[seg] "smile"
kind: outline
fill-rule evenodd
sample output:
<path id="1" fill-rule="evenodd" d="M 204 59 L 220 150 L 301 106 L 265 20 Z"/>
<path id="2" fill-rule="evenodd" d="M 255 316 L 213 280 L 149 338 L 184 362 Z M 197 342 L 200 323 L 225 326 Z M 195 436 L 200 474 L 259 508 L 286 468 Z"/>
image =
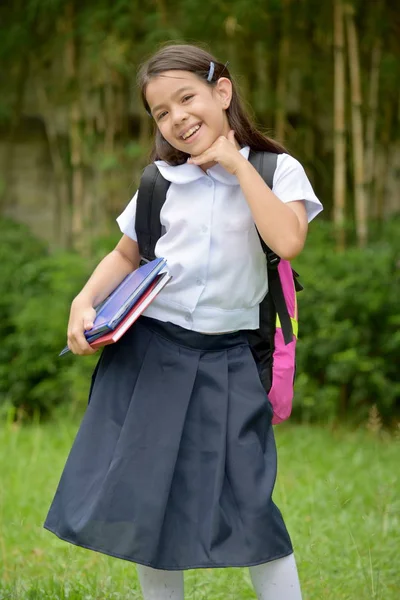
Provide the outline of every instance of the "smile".
<path id="1" fill-rule="evenodd" d="M 196 125 L 192 127 L 188 130 L 182 135 L 180 136 L 184 141 L 188 140 L 194 136 L 199 130 L 201 126 L 201 124 L 196 124 Z"/>

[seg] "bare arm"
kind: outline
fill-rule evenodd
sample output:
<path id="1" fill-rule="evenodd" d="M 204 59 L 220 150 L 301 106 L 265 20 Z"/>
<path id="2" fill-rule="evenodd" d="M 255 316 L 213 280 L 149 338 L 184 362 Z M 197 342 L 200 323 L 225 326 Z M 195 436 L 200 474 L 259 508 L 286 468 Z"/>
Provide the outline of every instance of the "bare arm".
<path id="1" fill-rule="evenodd" d="M 221 136 L 206 150 L 201 154 L 190 158 L 188 162 L 199 166 L 212 164 L 217 161 L 229 172 L 236 175 L 253 216 L 254 221 L 263 240 L 277 255 L 286 260 L 292 259 L 300 253 L 304 245 L 308 229 L 308 220 L 304 200 L 300 198 L 288 203 L 284 203 L 275 195 L 255 169 L 239 152 L 239 146 L 235 139 L 233 130 L 231 130 L 227 137 Z"/>
<path id="2" fill-rule="evenodd" d="M 303 248 L 306 239 L 308 228 L 308 220 L 304 203 L 301 199 L 285 204 L 274 194 L 251 164 L 244 159 L 237 172 L 237 176 L 244 195 L 248 203 L 258 230 L 265 243 L 280 257 L 287 260 L 291 260 L 300 253 Z"/>
<path id="3" fill-rule="evenodd" d="M 127 236 L 123 235 L 116 247 L 100 262 L 79 294 L 76 298 L 84 298 L 94 306 L 98 304 L 108 296 L 129 273 L 138 268 L 140 259 L 138 247 L 138 244 Z"/>
<path id="4" fill-rule="evenodd" d="M 81 291 L 72 302 L 69 321 L 67 338 L 70 350 L 76 354 L 90 354 L 94 352 L 85 339 L 84 332 L 92 327 L 95 316 L 94 307 L 107 297 L 129 273 L 138 268 L 140 259 L 138 244 L 127 236 L 123 235 L 116 248 L 107 255 L 98 265 Z"/>

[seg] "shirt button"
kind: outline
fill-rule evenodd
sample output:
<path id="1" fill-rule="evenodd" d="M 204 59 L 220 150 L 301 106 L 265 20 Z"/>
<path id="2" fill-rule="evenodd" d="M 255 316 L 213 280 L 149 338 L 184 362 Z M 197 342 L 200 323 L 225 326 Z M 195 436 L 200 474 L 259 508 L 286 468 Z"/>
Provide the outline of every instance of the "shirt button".
<path id="1" fill-rule="evenodd" d="M 204 224 L 201 228 L 201 230 L 204 234 L 205 233 L 208 231 L 208 227 L 205 225 Z"/>
<path id="2" fill-rule="evenodd" d="M 208 187 L 212 187 L 213 185 L 213 181 L 210 179 L 206 179 L 206 184 Z"/>
<path id="3" fill-rule="evenodd" d="M 203 281 L 199 278 L 196 279 L 196 284 L 199 286 L 203 285 Z"/>
<path id="4" fill-rule="evenodd" d="M 186 314 L 185 317 L 185 319 L 188 323 L 191 319 L 191 318 L 190 314 Z"/>

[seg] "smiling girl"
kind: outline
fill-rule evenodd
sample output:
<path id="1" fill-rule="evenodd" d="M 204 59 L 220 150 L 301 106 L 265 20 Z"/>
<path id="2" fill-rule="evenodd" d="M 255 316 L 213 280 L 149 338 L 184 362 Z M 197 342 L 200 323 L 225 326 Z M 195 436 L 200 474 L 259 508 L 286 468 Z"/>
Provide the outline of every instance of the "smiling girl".
<path id="1" fill-rule="evenodd" d="M 163 48 L 141 67 L 138 78 L 145 108 L 157 126 L 152 157 L 162 176 L 171 183 L 160 216 L 163 233 L 156 246 L 155 254 L 166 258 L 173 278 L 142 316 L 118 343 L 104 348 L 93 376 L 89 404 L 44 526 L 66 541 L 136 563 L 145 600 L 183 599 L 183 573 L 185 569 L 248 566 L 258 599 L 265 600 L 299 600 L 301 595 L 292 544 L 281 514 L 271 498 L 276 478 L 276 456 L 271 406 L 265 394 L 245 332 L 259 327 L 259 305 L 268 290 L 267 267 L 257 232 L 277 255 L 290 260 L 303 249 L 309 223 L 322 209 L 300 164 L 275 142 L 261 134 L 250 121 L 241 104 L 228 68 L 207 52 L 194 46 L 173 45 Z M 91 354 L 83 330 L 91 328 L 95 314 L 94 308 L 127 274 L 138 267 L 140 259 L 135 228 L 137 193 L 117 220 L 123 235 L 115 249 L 103 259 L 72 304 L 68 329 L 68 345 L 75 354 Z M 250 149 L 279 154 L 271 190 L 248 160 Z"/>

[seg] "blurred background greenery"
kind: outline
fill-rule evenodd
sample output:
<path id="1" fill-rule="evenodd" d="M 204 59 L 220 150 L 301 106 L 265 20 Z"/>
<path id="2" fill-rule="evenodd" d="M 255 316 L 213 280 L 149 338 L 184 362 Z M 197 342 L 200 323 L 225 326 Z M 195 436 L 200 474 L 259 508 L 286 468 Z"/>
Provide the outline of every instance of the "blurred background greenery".
<path id="1" fill-rule="evenodd" d="M 311 226 L 306 248 L 294 263 L 305 289 L 299 296 L 300 334 L 294 410 L 289 422 L 276 428 L 280 471 L 273 496 L 283 512 L 294 541 L 305 600 L 398 600 L 400 588 L 398 566 L 399 545 L 400 337 L 400 139 L 400 11 L 396 0 L 207 0 L 13 0 L 0 5 L 0 600 L 138 600 L 141 596 L 132 565 L 65 544 L 41 528 L 86 403 L 91 373 L 97 357 L 57 356 L 64 344 L 70 303 L 102 256 L 112 249 L 120 235 L 115 220 L 134 193 L 149 153 L 153 124 L 140 105 L 134 77 L 139 64 L 161 44 L 170 41 L 201 43 L 230 67 L 259 126 L 282 143 L 303 164 L 326 211 Z M 186 573 L 186 597 L 195 600 L 244 600 L 254 598 L 247 569 L 213 569 Z"/>
<path id="2" fill-rule="evenodd" d="M 11 415 L 18 420 L 52 417 L 60 409 L 79 414 L 84 410 L 91 372 L 96 358 L 56 357 L 65 341 L 69 304 L 101 257 L 112 249 L 120 234 L 114 220 L 134 193 L 149 152 L 153 124 L 140 105 L 134 77 L 139 64 L 161 44 L 171 40 L 201 43 L 225 63 L 226 59 L 259 126 L 281 142 L 302 162 L 326 211 L 312 225 L 306 249 L 295 262 L 306 290 L 299 295 L 300 328 L 294 421 L 370 423 L 371 427 L 396 426 L 400 416 L 400 275 L 400 147 L 399 140 L 400 118 L 400 14 L 395 0 L 342 0 L 235 0 L 228 2 L 189 0 L 15 0 L 0 6 L 0 228 L 1 334 L 0 359 L 0 416 Z"/>

